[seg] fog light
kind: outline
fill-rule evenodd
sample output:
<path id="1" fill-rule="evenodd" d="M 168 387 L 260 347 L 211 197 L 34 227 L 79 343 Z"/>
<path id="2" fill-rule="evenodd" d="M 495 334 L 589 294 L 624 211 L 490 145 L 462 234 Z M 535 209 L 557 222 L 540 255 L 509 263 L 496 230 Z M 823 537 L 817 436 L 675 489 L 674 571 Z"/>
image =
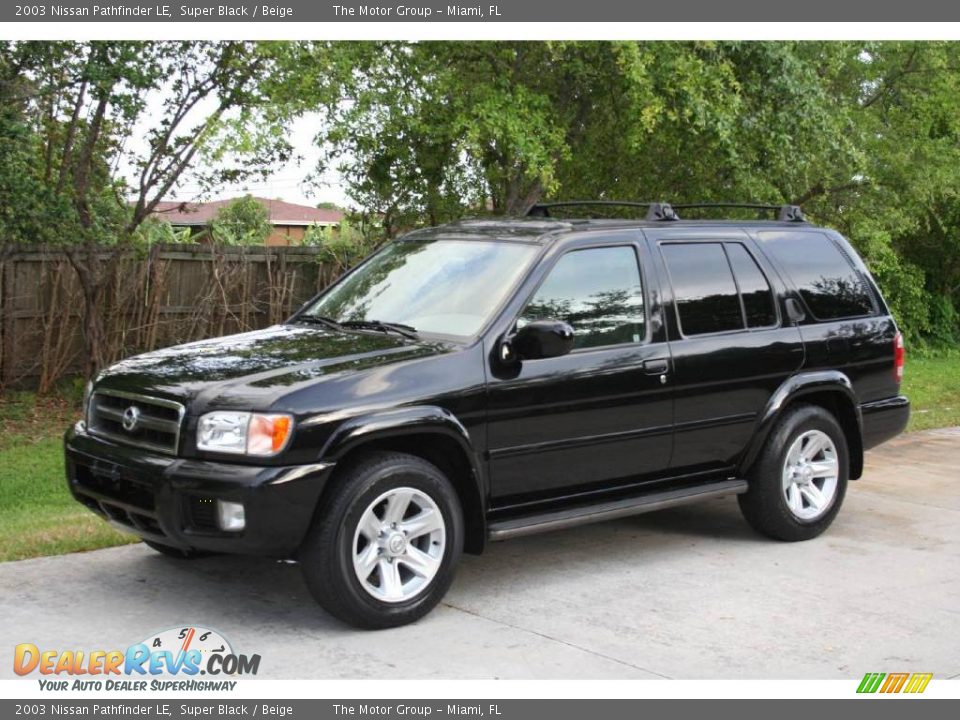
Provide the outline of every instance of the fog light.
<path id="1" fill-rule="evenodd" d="M 234 532 L 243 530 L 245 526 L 245 511 L 242 503 L 217 500 L 217 522 L 221 530 Z"/>

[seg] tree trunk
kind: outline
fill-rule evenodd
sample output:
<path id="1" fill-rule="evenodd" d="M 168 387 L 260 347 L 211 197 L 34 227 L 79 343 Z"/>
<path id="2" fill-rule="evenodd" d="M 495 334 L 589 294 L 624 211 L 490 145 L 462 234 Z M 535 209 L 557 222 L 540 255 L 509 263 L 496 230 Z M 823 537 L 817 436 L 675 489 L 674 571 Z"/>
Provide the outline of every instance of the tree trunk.
<path id="1" fill-rule="evenodd" d="M 106 362 L 104 351 L 106 344 L 106 336 L 104 331 L 103 320 L 100 312 L 101 304 L 96 298 L 103 294 L 95 291 L 91 294 L 85 291 L 84 296 L 84 350 L 86 359 L 85 368 L 87 378 L 92 378 L 105 366 Z"/>
<path id="2" fill-rule="evenodd" d="M 105 365 L 106 336 L 103 323 L 102 310 L 103 288 L 106 276 L 96 255 L 98 248 L 88 245 L 67 249 L 67 256 L 76 273 L 83 297 L 82 327 L 85 375 L 89 379 L 94 377 Z"/>
<path id="3" fill-rule="evenodd" d="M 539 179 L 534 181 L 526 187 L 523 187 L 524 179 L 516 175 L 509 183 L 504 203 L 504 214 L 509 216 L 520 215 L 524 214 L 529 207 L 542 199 L 543 187 Z"/>

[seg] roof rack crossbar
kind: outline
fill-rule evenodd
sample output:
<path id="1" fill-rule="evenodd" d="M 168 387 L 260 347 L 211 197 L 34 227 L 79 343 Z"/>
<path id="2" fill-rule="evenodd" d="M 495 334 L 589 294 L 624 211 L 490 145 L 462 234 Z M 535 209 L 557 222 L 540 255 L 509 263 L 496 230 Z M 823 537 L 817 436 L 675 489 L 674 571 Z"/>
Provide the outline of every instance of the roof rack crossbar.
<path id="1" fill-rule="evenodd" d="M 802 210 L 799 206 L 786 204 L 782 205 L 751 203 L 709 202 L 707 203 L 686 203 L 673 205 L 674 209 L 708 209 L 712 208 L 731 209 L 750 209 L 777 212 L 776 220 L 784 222 L 805 222 L 805 217 Z"/>
<path id="2" fill-rule="evenodd" d="M 643 208 L 647 209 L 646 220 L 678 220 L 676 214 L 668 203 L 601 200 L 586 200 L 584 201 L 562 201 L 539 203 L 532 204 L 524 214 L 528 217 L 551 217 L 550 212 L 551 208 L 586 206 L 615 207 L 632 207 Z"/>
<path id="3" fill-rule="evenodd" d="M 584 200 L 582 201 L 563 201 L 536 203 L 530 206 L 525 215 L 529 217 L 551 217 L 550 211 L 552 208 L 586 206 L 615 207 L 631 207 L 646 208 L 646 220 L 671 221 L 680 219 L 676 210 L 693 209 L 742 209 L 775 212 L 777 222 L 805 222 L 806 218 L 800 206 L 786 204 L 782 205 L 751 203 L 718 202 L 671 204 L 667 203 L 602 200 Z"/>

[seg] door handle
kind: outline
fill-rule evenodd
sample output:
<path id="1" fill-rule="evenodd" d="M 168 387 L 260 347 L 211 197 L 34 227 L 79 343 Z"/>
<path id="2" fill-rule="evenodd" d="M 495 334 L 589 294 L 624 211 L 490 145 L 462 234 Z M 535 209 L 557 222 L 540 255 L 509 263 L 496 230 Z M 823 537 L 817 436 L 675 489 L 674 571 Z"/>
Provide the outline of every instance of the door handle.
<path id="1" fill-rule="evenodd" d="M 643 361 L 642 365 L 645 373 L 650 374 L 658 374 L 667 373 L 669 366 L 667 359 L 652 359 Z"/>

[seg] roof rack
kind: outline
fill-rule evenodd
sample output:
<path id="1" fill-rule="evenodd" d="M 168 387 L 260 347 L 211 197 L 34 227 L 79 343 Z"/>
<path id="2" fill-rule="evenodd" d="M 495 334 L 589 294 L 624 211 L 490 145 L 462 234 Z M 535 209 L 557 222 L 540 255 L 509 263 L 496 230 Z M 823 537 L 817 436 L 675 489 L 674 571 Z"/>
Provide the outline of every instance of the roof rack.
<path id="1" fill-rule="evenodd" d="M 672 221 L 680 219 L 676 210 L 691 209 L 743 209 L 776 212 L 776 220 L 782 222 L 807 222 L 802 209 L 795 205 L 774 205 L 770 204 L 714 202 L 708 203 L 689 203 L 673 205 L 664 202 L 656 203 L 604 200 L 588 200 L 584 201 L 566 201 L 535 203 L 525 212 L 525 216 L 551 218 L 550 209 L 561 207 L 591 206 L 612 207 L 639 207 L 647 210 L 645 219 L 657 221 Z"/>
<path id="2" fill-rule="evenodd" d="M 674 210 L 711 208 L 726 209 L 748 209 L 773 212 L 777 213 L 776 220 L 783 222 L 805 222 L 806 218 L 801 208 L 795 205 L 783 205 L 744 203 L 709 202 L 711 203 L 686 203 L 673 205 Z"/>
<path id="3" fill-rule="evenodd" d="M 540 203 L 536 203 L 530 206 L 524 215 L 531 217 L 551 217 L 549 209 L 561 207 L 591 206 L 612 207 L 638 207 L 647 209 L 646 220 L 678 220 L 676 214 L 668 203 L 622 201 L 606 200 L 586 200 L 584 201 L 563 201 Z"/>

